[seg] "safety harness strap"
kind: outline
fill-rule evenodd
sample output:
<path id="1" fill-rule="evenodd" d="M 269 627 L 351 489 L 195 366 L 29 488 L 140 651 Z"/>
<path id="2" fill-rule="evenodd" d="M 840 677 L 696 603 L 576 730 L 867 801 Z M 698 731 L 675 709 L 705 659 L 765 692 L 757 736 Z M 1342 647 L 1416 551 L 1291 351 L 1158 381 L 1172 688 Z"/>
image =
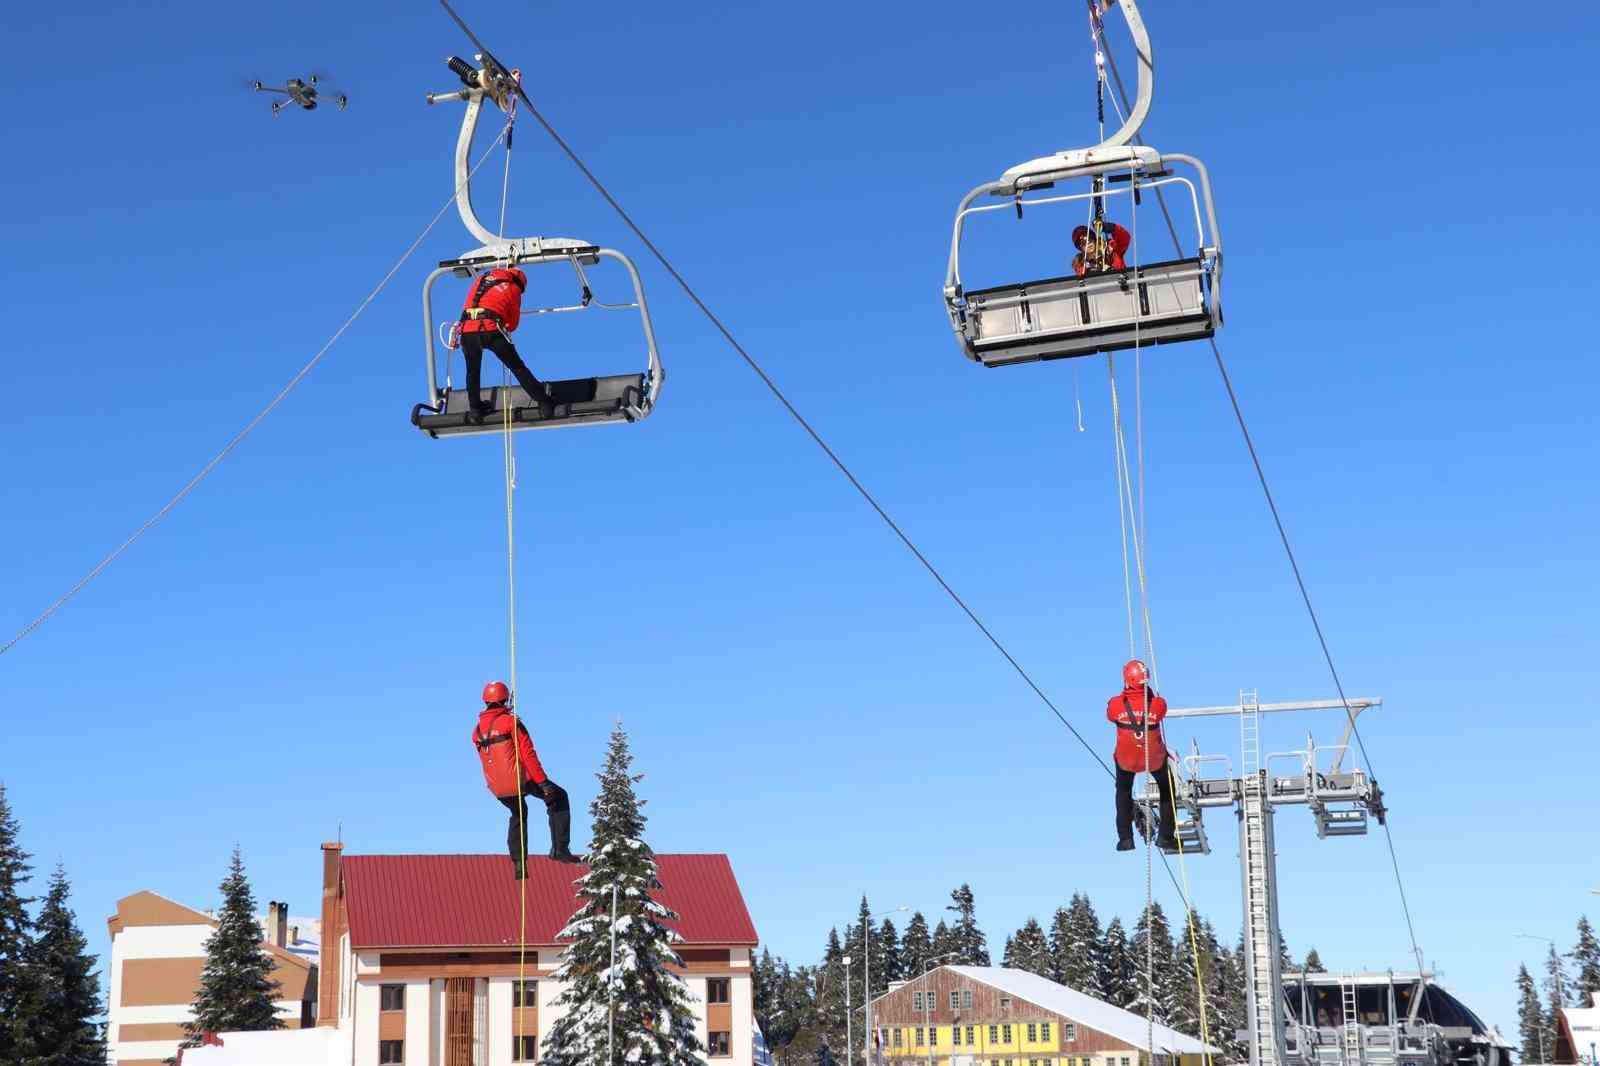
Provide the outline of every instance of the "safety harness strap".
<path id="1" fill-rule="evenodd" d="M 474 741 L 479 750 L 486 749 L 499 743 L 515 740 L 515 733 L 502 733 L 479 736 L 475 736 Z"/>

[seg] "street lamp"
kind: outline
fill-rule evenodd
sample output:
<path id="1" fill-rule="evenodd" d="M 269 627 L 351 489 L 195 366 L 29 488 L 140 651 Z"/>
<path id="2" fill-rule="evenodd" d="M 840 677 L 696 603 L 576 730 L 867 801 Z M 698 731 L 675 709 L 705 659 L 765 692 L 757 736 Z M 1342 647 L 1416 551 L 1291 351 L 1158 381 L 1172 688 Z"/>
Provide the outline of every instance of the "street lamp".
<path id="1" fill-rule="evenodd" d="M 877 914 L 869 914 L 863 922 L 864 966 L 864 1041 L 863 1066 L 873 1066 L 871 1051 L 872 1033 L 870 962 L 870 939 L 872 922 L 881 917 L 885 917 L 890 914 L 903 912 L 909 909 L 906 905 L 901 905 Z"/>
<path id="2" fill-rule="evenodd" d="M 846 1050 L 846 1066 L 851 1066 L 851 1061 L 853 1040 L 851 1023 L 852 1019 L 850 983 L 852 958 L 848 955 L 844 955 L 842 960 L 845 970 L 846 998 L 845 1009 L 847 1029 Z"/>

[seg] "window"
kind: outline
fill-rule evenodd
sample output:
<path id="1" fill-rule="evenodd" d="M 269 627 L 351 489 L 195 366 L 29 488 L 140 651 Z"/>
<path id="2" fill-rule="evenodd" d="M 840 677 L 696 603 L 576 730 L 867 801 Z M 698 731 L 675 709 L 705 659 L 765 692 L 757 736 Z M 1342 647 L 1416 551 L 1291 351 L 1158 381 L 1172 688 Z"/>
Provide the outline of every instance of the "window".
<path id="1" fill-rule="evenodd" d="M 960 993 L 956 990 L 951 990 L 949 994 L 949 1006 L 952 1011 L 960 1009 Z"/>
<path id="2" fill-rule="evenodd" d="M 920 990 L 913 993 L 913 1005 L 915 1011 L 923 1011 L 923 994 Z"/>
<path id="3" fill-rule="evenodd" d="M 1027 1028 L 1027 1041 L 1031 1043 L 1038 1041 L 1037 1025 L 1033 1023 L 1028 1023 Z M 1037 1060 L 1031 1060 L 1029 1066 L 1037 1066 Z"/>
<path id="4" fill-rule="evenodd" d="M 387 1066 L 391 1064 L 402 1064 L 404 1060 L 403 1050 L 404 1046 L 404 1040 L 380 1040 L 378 1062 Z"/>
<path id="5" fill-rule="evenodd" d="M 915 1045 L 920 1046 L 925 1043 L 924 1034 L 924 1029 L 921 1027 L 915 1027 Z"/>
<path id="6" fill-rule="evenodd" d="M 902 1029 L 897 1027 L 893 1031 L 893 1046 L 898 1047 L 902 1046 Z"/>
<path id="7" fill-rule="evenodd" d="M 727 1057 L 731 1056 L 730 1039 L 730 1034 L 725 1031 L 708 1032 L 708 1056 L 713 1057 Z"/>
<path id="8" fill-rule="evenodd" d="M 971 989 L 964 989 L 962 992 L 962 1005 L 963 1009 L 971 1009 L 973 1005 L 973 995 Z"/>
<path id="9" fill-rule="evenodd" d="M 1000 1000 L 1000 1007 L 1004 1010 L 1010 1010 L 1012 1003 L 1011 996 L 1002 996 Z"/>
<path id="10" fill-rule="evenodd" d="M 1130 1066 L 1131 1061 L 1129 1057 L 1125 1056 L 1121 1058 L 1121 1066 Z"/>
<path id="11" fill-rule="evenodd" d="M 404 1011 L 405 988 L 404 984 L 385 984 L 380 986 L 380 1011 Z"/>
<path id="12" fill-rule="evenodd" d="M 1008 1024 L 1002 1026 L 1002 1043 L 1008 1044 L 1012 1042 L 1012 1026 Z"/>
<path id="13" fill-rule="evenodd" d="M 730 999 L 730 980 L 726 978 L 708 978 L 707 983 L 707 1004 L 714 1004 L 728 1003 Z"/>
<path id="14" fill-rule="evenodd" d="M 1062 1032 L 1062 1040 L 1066 1042 L 1075 1042 L 1077 1038 L 1076 1023 L 1063 1023 Z M 1083 1066 L 1090 1066 L 1087 1062 Z"/>
<path id="15" fill-rule="evenodd" d="M 532 979 L 513 982 L 513 1006 L 517 1008 L 537 1006 L 537 981 Z"/>
<path id="16" fill-rule="evenodd" d="M 1051 1023 L 1044 1022 L 1039 1025 L 1040 1031 L 1040 1040 L 1046 1042 L 1051 1041 Z"/>
<path id="17" fill-rule="evenodd" d="M 533 1034 L 513 1035 L 512 1048 L 512 1062 L 536 1062 L 538 1058 L 537 1036 Z"/>
<path id="18" fill-rule="evenodd" d="M 952 1026 L 952 1044 L 959 1047 L 962 1043 L 962 1026 Z"/>
<path id="19" fill-rule="evenodd" d="M 975 1027 L 970 1025 L 965 1027 L 965 1043 L 970 1046 L 975 1043 L 974 1033 Z"/>
<path id="20" fill-rule="evenodd" d="M 989 1027 L 988 1039 L 990 1043 L 999 1043 L 999 1030 L 997 1025 L 990 1025 Z"/>

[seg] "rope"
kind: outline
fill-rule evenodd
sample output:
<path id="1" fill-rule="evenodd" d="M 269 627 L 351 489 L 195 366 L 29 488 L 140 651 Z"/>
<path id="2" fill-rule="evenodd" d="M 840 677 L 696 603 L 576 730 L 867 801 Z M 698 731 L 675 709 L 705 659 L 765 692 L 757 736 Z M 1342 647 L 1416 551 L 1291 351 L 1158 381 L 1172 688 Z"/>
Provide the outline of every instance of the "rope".
<path id="1" fill-rule="evenodd" d="M 451 195 L 375 286 L 358 304 L 355 309 L 313 356 L 248 423 L 157 511 L 56 600 L 0 647 L 0 655 L 6 654 L 48 620 L 188 497 L 289 395 L 317 366 L 338 341 L 389 283 L 454 203 L 456 194 L 453 190 Z M 467 181 L 488 157 L 494 146 L 492 142 L 467 175 Z M 504 128 L 495 139 L 496 144 L 505 132 Z"/>
<path id="2" fill-rule="evenodd" d="M 517 1001 L 524 997 L 527 944 L 527 914 L 526 907 L 528 847 L 527 842 L 526 801 L 522 789 L 523 780 L 520 753 L 520 720 L 517 709 L 518 678 L 517 663 L 515 553 L 514 520 L 515 458 L 512 430 L 512 406 L 509 395 L 510 370 L 504 367 L 503 438 L 505 513 L 506 518 L 508 673 L 512 697 L 510 706 L 513 720 L 513 745 L 518 793 L 517 814 L 521 844 L 521 863 L 524 875 L 519 881 L 519 949 Z M 520 1045 L 522 1014 L 519 1010 L 514 1031 Z"/>
<path id="3" fill-rule="evenodd" d="M 1326 664 L 1365 764 L 1375 779 L 1377 774 L 1362 736 L 1290 541 L 1217 342 L 1213 336 L 1209 341 L 1216 365 L 1260 485 Z M 1386 817 L 1382 825 L 1411 946 L 1420 973 L 1424 969 L 1423 956 L 1418 941 L 1391 828 Z M 1182 245 L 1162 189 L 1157 187 L 1155 191 L 1169 233 L 1176 251 L 1182 256 Z M 1126 102 L 1127 91 L 1113 56 L 1107 52 L 1109 66 L 1118 93 Z M 1143 137 L 1135 136 L 1135 143 L 1143 145 Z"/>

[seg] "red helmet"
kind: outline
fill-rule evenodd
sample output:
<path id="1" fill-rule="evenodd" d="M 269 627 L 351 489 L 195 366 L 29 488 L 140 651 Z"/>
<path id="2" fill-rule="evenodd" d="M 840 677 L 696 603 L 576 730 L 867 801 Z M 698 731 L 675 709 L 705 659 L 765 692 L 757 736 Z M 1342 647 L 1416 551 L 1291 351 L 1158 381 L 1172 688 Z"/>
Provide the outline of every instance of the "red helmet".
<path id="1" fill-rule="evenodd" d="M 510 698 L 510 691 L 504 682 L 498 681 L 493 681 L 483 686 L 482 697 L 486 705 L 506 704 Z"/>
<path id="2" fill-rule="evenodd" d="M 1146 684 L 1149 679 L 1149 673 L 1145 663 L 1137 659 L 1131 659 L 1123 667 L 1122 674 L 1125 685 L 1129 687 L 1136 687 Z"/>

